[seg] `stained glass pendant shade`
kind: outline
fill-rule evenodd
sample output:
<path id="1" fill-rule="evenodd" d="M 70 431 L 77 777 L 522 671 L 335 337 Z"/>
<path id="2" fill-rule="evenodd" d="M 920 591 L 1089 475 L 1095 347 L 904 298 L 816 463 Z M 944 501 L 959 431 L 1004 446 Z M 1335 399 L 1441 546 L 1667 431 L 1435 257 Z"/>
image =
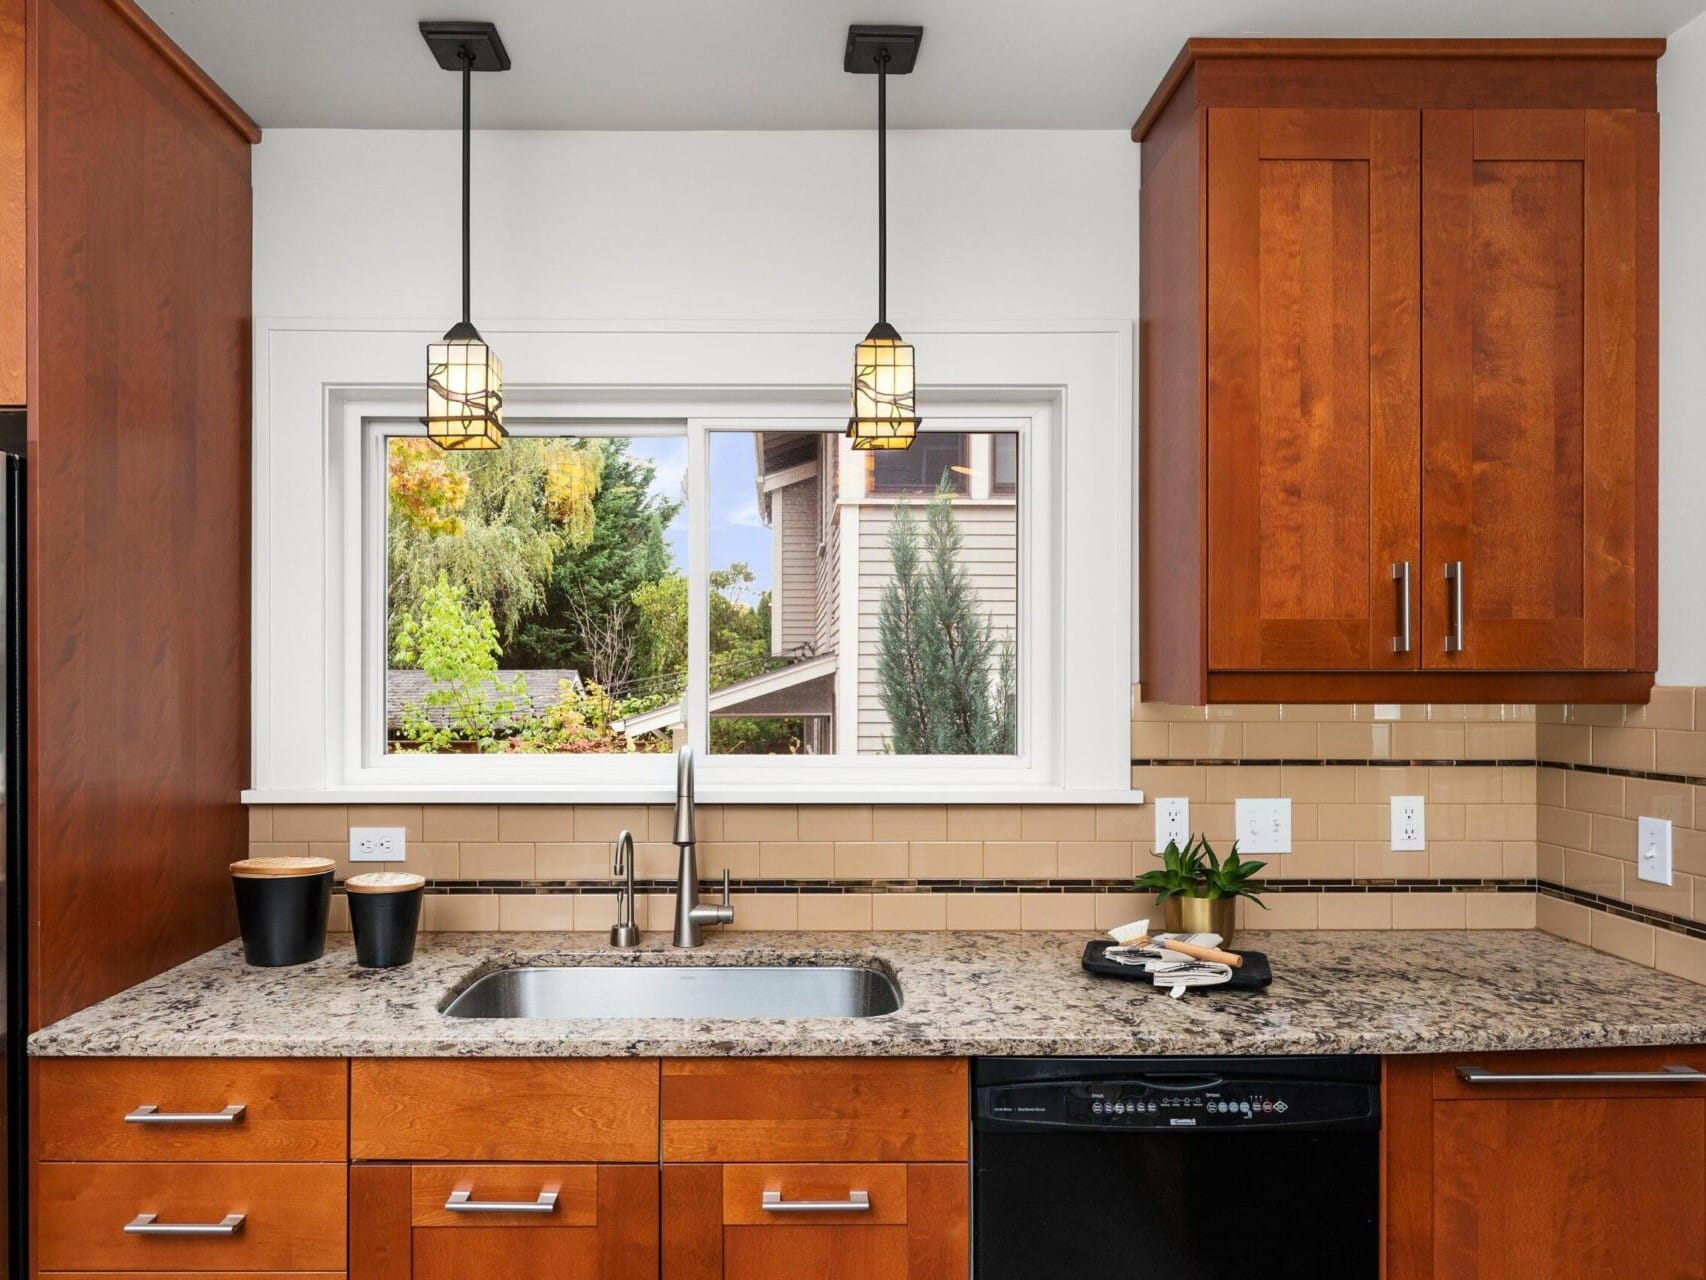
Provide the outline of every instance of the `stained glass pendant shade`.
<path id="1" fill-rule="evenodd" d="M 912 445 L 919 422 L 916 412 L 914 349 L 886 319 L 886 82 L 889 73 L 904 74 L 912 71 L 923 28 L 852 26 L 849 31 L 844 67 L 845 71 L 878 76 L 878 321 L 855 349 L 851 417 L 846 431 L 855 450 L 907 449 Z"/>
<path id="2" fill-rule="evenodd" d="M 503 373 L 501 361 L 470 321 L 470 160 L 472 71 L 507 71 L 510 62 L 493 24 L 468 22 L 444 23 L 422 22 L 421 31 L 441 66 L 459 71 L 462 77 L 462 318 L 439 341 L 428 344 L 425 425 L 429 439 L 444 450 L 486 450 L 500 448 L 507 433 L 503 426 Z"/>

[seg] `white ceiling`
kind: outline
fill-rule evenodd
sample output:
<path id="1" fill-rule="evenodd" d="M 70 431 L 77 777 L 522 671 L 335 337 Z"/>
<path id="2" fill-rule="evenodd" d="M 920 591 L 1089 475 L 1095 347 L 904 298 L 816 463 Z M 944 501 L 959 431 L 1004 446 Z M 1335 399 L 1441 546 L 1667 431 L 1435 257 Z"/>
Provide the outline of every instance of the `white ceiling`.
<path id="1" fill-rule="evenodd" d="M 1054 0 L 570 0 L 141 0 L 142 6 L 264 127 L 445 128 L 460 119 L 456 81 L 434 63 L 415 26 L 422 17 L 495 20 L 513 59 L 513 71 L 475 78 L 476 125 L 483 128 L 633 130 L 870 128 L 874 113 L 873 84 L 840 70 L 845 29 L 850 22 L 916 22 L 926 29 L 917 72 L 891 86 L 891 119 L 900 128 L 1121 128 L 1129 126 L 1184 39 L 1190 35 L 1451 36 L 1667 36 L 1706 8 L 1704 0 Z"/>

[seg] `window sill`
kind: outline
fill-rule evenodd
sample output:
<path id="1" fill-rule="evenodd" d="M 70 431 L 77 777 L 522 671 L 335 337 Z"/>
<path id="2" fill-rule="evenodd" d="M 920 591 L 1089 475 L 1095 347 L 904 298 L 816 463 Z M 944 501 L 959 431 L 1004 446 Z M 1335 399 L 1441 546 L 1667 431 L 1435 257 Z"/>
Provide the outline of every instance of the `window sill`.
<path id="1" fill-rule="evenodd" d="M 535 785 L 485 786 L 403 785 L 399 786 L 244 790 L 239 798 L 245 805 L 438 804 L 668 805 L 674 802 L 673 787 L 641 786 L 556 787 Z M 777 805 L 855 804 L 868 805 L 1140 805 L 1146 802 L 1143 790 L 1068 790 L 1056 788 L 911 788 L 863 786 L 829 787 L 721 787 L 701 785 L 696 796 L 698 804 Z"/>

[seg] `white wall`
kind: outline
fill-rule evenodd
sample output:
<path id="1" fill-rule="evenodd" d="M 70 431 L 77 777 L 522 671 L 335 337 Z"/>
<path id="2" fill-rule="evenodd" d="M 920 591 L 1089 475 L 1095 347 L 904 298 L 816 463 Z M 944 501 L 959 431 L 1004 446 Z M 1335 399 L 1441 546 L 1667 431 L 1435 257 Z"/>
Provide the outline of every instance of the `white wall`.
<path id="1" fill-rule="evenodd" d="M 1661 126 L 1660 563 L 1660 683 L 1706 685 L 1706 468 L 1706 16 L 1701 16 L 1673 36 L 1659 65 Z"/>
<path id="2" fill-rule="evenodd" d="M 875 318 L 875 140 L 868 133 L 493 133 L 474 138 L 475 319 L 772 319 Z M 890 311 L 904 333 L 907 319 L 1136 319 L 1138 149 L 1122 131 L 905 132 L 890 136 Z M 455 317 L 458 310 L 458 136 L 447 132 L 272 130 L 255 153 L 255 312 L 258 317 Z"/>

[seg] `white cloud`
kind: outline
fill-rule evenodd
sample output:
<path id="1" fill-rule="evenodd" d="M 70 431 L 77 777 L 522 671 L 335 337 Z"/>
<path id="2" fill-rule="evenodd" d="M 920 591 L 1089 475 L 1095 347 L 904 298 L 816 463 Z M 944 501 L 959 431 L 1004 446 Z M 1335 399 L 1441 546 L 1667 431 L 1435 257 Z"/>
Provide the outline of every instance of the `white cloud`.
<path id="1" fill-rule="evenodd" d="M 755 497 L 748 499 L 731 513 L 720 523 L 729 527 L 750 527 L 755 528 L 764 527 L 758 510 Z"/>

